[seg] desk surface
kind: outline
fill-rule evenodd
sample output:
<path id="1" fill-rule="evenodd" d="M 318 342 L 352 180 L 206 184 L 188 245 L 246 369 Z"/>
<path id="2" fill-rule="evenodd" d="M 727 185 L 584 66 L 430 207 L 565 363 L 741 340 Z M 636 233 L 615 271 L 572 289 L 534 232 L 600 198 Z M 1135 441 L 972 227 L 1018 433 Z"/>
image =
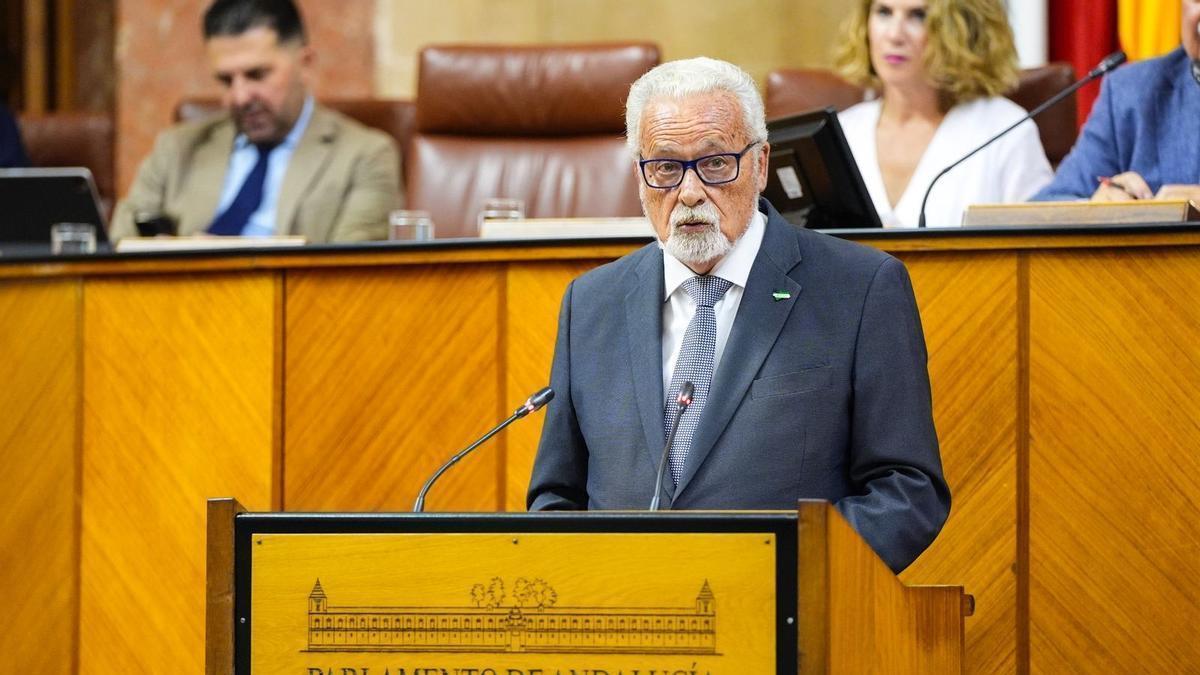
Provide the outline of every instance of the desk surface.
<path id="1" fill-rule="evenodd" d="M 76 256 L 53 256 L 44 250 L 23 249 L 8 253 L 0 245 L 0 278 L 58 276 L 122 273 L 156 273 L 165 271 L 242 270 L 320 267 L 344 267 L 465 262 L 590 259 L 616 258 L 650 241 L 650 237 L 620 238 L 503 240 L 447 239 L 424 242 L 377 241 L 346 244 L 322 244 L 293 248 L 265 250 L 259 247 L 127 253 L 108 252 Z M 974 228 L 893 229 L 852 229 L 824 231 L 829 235 L 848 239 L 893 252 L 908 252 L 1102 248 L 1200 244 L 1200 223 L 1179 224 L 1134 224 L 1057 227 L 1027 226 Z"/>

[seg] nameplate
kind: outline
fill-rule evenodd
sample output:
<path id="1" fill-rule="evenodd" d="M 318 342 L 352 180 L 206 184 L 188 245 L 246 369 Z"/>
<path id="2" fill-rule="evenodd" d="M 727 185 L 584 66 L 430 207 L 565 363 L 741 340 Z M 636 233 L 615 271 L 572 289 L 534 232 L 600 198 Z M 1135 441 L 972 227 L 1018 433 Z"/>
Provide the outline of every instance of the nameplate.
<path id="1" fill-rule="evenodd" d="M 250 657 L 252 674 L 309 675 L 606 675 L 775 673 L 777 537 L 772 533 L 589 533 L 481 533 L 255 534 L 251 548 Z"/>
<path id="2" fill-rule="evenodd" d="M 1115 224 L 1155 224 L 1192 222 L 1200 220 L 1200 213 L 1189 200 L 1136 200 L 1123 202 L 1101 202 L 1079 201 L 1055 202 L 1034 202 L 1018 204 L 981 204 L 969 206 L 964 215 L 963 226 L 1041 225 L 1050 226 Z"/>

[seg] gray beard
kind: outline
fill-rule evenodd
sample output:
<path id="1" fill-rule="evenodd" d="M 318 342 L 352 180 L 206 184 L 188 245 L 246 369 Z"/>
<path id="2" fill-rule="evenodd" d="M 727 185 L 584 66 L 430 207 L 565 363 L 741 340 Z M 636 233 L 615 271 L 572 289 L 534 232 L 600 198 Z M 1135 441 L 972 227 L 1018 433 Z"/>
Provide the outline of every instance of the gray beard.
<path id="1" fill-rule="evenodd" d="M 1194 80 L 1200 85 L 1200 59 L 1195 59 L 1191 61 L 1191 74 Z"/>
<path id="2" fill-rule="evenodd" d="M 718 227 L 714 225 L 709 229 L 694 233 L 683 233 L 673 230 L 664 245 L 664 249 L 671 255 L 681 262 L 689 266 L 703 264 L 723 257 L 731 251 L 734 245 L 722 233 Z"/>

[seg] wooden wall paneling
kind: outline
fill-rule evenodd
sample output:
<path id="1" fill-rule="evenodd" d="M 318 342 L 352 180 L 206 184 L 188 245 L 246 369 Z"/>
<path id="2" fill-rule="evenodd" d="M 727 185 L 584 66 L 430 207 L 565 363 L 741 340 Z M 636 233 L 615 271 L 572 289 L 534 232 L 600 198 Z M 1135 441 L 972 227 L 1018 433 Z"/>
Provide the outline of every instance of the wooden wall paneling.
<path id="1" fill-rule="evenodd" d="M 1200 583 L 1200 541 L 1195 528 L 1200 519 L 1200 318 L 1200 252 L 1195 247 L 1157 250 L 1120 249 L 1030 254 L 1030 672 L 1200 673 Z"/>
<path id="2" fill-rule="evenodd" d="M 911 274 L 925 332 L 935 416 L 945 474 L 952 491 L 952 510 L 944 529 L 930 548 L 900 577 L 908 584 L 960 584 L 977 599 L 977 611 L 966 622 L 966 673 L 1011 673 L 1016 671 L 1016 585 L 1017 523 L 1016 484 L 1018 368 L 1017 260 L 1014 253 L 910 253 L 901 255 Z"/>
<path id="3" fill-rule="evenodd" d="M 605 261 L 571 261 L 567 262 L 521 263 L 510 265 L 508 273 L 506 311 L 507 340 L 504 358 L 507 367 L 505 393 L 507 404 L 514 408 L 531 393 L 549 383 L 559 312 L 563 295 L 570 281 Z M 504 469 L 504 508 L 508 511 L 526 511 L 525 497 L 545 415 L 543 410 L 508 429 L 505 440 L 507 460 Z"/>
<path id="4" fill-rule="evenodd" d="M 441 463 L 513 412 L 500 399 L 500 307 L 504 278 L 503 265 L 420 265 L 373 269 L 288 271 L 287 282 L 284 484 L 284 507 L 289 510 L 408 511 L 421 485 Z M 502 509 L 498 480 L 503 460 L 502 446 L 483 446 L 441 479 L 427 500 L 428 510 L 491 511 Z"/>
<path id="5" fill-rule="evenodd" d="M 48 87 L 48 77 L 50 70 L 48 62 L 49 36 L 48 2 L 22 2 L 24 10 L 24 27 L 23 40 L 24 44 L 23 63 L 23 110 L 25 114 L 36 115 L 47 112 L 50 102 L 50 93 Z"/>
<path id="6" fill-rule="evenodd" d="M 687 0 L 506 0 L 457 0 L 435 3 L 422 0 L 396 0 L 378 3 L 376 11 L 376 92 L 383 97 L 413 98 L 417 88 L 417 53 L 422 46 L 440 43 L 544 44 L 649 41 L 659 44 L 665 61 L 703 55 L 729 60 L 744 68 L 762 85 L 769 69 L 789 67 L 827 67 L 848 5 L 817 0 L 736 0 L 718 3 L 698 3 Z"/>
<path id="7" fill-rule="evenodd" d="M 83 477 L 80 673 L 149 672 L 200 672 L 203 667 L 205 612 L 205 510 L 208 497 L 235 496 L 251 510 L 270 510 L 277 439 L 275 432 L 277 398 L 275 365 L 279 343 L 279 276 L 273 272 L 87 279 L 84 290 Z"/>
<path id="8" fill-rule="evenodd" d="M 0 594 L 5 604 L 0 630 L 0 652 L 12 670 L 49 675 L 72 673 L 75 666 L 79 580 L 78 553 L 79 529 L 77 460 L 79 431 L 79 279 L 61 279 L 0 282 L 0 411 L 0 462 L 3 466 L 4 489 L 0 491 Z"/>

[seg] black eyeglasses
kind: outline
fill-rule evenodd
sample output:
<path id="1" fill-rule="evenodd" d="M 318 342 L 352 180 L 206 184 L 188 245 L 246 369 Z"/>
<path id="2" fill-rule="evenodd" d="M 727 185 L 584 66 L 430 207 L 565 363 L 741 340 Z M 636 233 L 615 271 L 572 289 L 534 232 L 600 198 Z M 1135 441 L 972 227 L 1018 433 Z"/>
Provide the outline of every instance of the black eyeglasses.
<path id="1" fill-rule="evenodd" d="M 690 160 L 662 159 L 640 159 L 639 164 L 643 178 L 647 186 L 657 189 L 673 189 L 681 184 L 688 169 L 694 170 L 698 178 L 707 185 L 718 185 L 735 181 L 740 176 L 740 159 L 754 146 L 761 142 L 755 141 L 747 145 L 742 151 L 735 153 L 721 153 L 709 155 Z"/>

